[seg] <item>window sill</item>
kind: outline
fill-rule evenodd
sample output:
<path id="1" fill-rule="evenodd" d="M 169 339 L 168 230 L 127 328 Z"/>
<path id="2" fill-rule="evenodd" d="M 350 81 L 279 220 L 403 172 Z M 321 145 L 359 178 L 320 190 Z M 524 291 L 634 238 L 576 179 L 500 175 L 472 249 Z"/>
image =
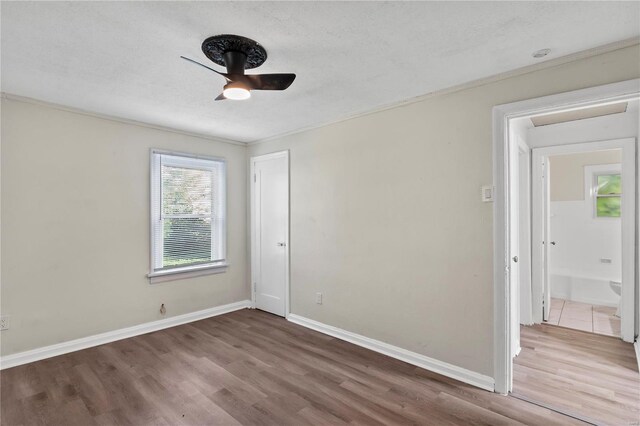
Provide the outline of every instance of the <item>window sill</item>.
<path id="1" fill-rule="evenodd" d="M 196 267 L 178 268 L 168 270 L 149 273 L 147 276 L 150 280 L 151 284 L 201 276 L 226 272 L 229 265 L 225 262 Z"/>

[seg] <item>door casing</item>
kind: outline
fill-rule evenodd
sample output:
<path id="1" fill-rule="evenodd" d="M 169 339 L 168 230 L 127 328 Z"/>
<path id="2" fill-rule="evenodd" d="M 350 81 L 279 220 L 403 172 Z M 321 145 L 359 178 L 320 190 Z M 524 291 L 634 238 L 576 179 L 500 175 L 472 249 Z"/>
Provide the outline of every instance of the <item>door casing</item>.
<path id="1" fill-rule="evenodd" d="M 256 167 L 256 162 L 279 158 L 285 158 L 287 166 L 287 178 L 288 182 L 287 189 L 287 223 L 285 229 L 285 310 L 284 314 L 287 319 L 290 313 L 290 239 L 289 235 L 290 229 L 290 173 L 289 150 L 276 152 L 257 156 L 250 157 L 250 172 L 249 176 L 250 188 L 250 235 L 251 257 L 251 294 L 252 308 L 256 309 L 256 296 L 257 266 L 258 256 L 257 239 L 259 230 L 256 224 L 256 205 L 255 201 L 256 193 L 256 183 L 255 179 Z"/>

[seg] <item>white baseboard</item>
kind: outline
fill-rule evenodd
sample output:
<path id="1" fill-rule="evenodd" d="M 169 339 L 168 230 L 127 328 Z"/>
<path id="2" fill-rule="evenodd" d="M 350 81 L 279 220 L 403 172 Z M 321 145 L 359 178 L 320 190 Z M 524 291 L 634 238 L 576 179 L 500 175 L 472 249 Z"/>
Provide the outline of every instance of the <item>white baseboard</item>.
<path id="1" fill-rule="evenodd" d="M 522 346 L 518 346 L 518 348 L 516 349 L 514 357 L 517 357 L 520 353 L 522 348 L 520 347 Z"/>
<path id="2" fill-rule="evenodd" d="M 635 352 L 636 356 L 636 360 L 638 364 L 638 369 L 640 372 L 640 340 L 636 340 L 634 343 Z"/>
<path id="3" fill-rule="evenodd" d="M 495 388 L 495 383 L 493 378 L 444 362 L 376 340 L 328 325 L 303 317 L 293 314 L 289 314 L 287 318 L 291 322 L 357 345 L 425 369 L 466 383 L 493 392 Z"/>
<path id="4" fill-rule="evenodd" d="M 136 336 L 219 315 L 242 309 L 251 307 L 251 300 L 242 301 L 185 314 L 116 330 L 56 344 L 18 353 L 0 357 L 0 369 L 4 369 L 64 354 Z"/>

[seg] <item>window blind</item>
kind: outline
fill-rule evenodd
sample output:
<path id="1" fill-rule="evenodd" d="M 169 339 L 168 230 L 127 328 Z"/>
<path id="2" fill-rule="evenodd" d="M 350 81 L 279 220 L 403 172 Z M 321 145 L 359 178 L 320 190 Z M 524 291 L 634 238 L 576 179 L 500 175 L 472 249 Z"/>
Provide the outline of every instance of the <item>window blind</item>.
<path id="1" fill-rule="evenodd" d="M 152 157 L 152 204 L 151 208 L 152 220 L 152 260 L 154 272 L 179 268 L 190 269 L 224 261 L 225 214 L 224 198 L 225 164 L 223 160 L 206 159 L 153 152 Z"/>

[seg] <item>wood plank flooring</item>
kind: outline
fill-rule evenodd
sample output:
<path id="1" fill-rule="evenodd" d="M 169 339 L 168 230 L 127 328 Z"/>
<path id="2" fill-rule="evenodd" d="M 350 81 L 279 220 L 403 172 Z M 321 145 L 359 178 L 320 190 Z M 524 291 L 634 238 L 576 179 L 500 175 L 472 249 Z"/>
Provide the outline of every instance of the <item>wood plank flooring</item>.
<path id="1" fill-rule="evenodd" d="M 521 326 L 521 352 L 515 360 L 513 392 L 539 402 L 587 417 L 603 424 L 618 425 L 640 424 L 640 379 L 633 345 L 616 338 L 550 325 Z"/>
<path id="2" fill-rule="evenodd" d="M 529 424 L 543 425 L 580 424 L 576 420 L 517 399 L 481 390 L 288 322 L 281 318 L 256 310 L 243 310 L 228 314 L 88 349 L 5 370 L 0 373 L 1 395 L 0 422 L 4 425 L 246 425 L 360 424 L 365 425 L 396 424 L 447 425 L 488 424 L 494 425 Z"/>

